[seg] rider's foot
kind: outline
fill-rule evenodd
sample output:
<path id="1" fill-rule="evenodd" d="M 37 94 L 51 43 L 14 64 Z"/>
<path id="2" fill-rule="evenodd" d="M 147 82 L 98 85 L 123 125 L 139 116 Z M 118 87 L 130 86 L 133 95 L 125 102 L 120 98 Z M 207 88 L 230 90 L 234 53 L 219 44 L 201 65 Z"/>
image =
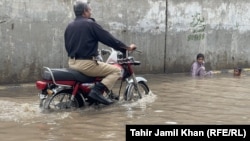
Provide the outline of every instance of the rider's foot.
<path id="1" fill-rule="evenodd" d="M 105 86 L 103 84 L 99 83 L 97 83 L 91 90 L 89 94 L 89 97 L 94 100 L 95 100 L 105 105 L 109 105 L 113 103 L 113 101 L 109 99 L 107 99 L 103 96 L 102 92 L 105 88 Z"/>
<path id="2" fill-rule="evenodd" d="M 109 105 L 113 103 L 114 102 L 109 99 L 106 99 L 100 92 L 94 89 L 93 88 L 89 94 L 89 97 L 92 99 L 97 101 L 105 105 Z"/>
<path id="3" fill-rule="evenodd" d="M 119 100 L 120 96 L 119 98 L 119 95 L 115 94 L 111 91 L 109 95 L 111 99 Z"/>

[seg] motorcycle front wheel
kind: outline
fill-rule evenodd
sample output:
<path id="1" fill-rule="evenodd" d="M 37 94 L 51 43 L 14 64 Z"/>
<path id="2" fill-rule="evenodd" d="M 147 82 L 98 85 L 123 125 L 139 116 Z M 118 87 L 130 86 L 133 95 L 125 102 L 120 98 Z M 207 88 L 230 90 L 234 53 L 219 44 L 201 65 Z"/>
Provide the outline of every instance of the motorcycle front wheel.
<path id="1" fill-rule="evenodd" d="M 84 103 L 80 96 L 77 94 L 72 101 L 71 98 L 72 95 L 70 91 L 63 91 L 58 93 L 57 93 L 48 98 L 45 102 L 44 109 L 52 110 L 53 111 L 57 111 L 69 109 L 75 109 L 80 107 L 84 105 Z"/>
<path id="2" fill-rule="evenodd" d="M 130 85 L 128 87 L 125 92 L 124 96 L 124 100 L 127 101 L 137 101 L 139 99 L 143 98 L 144 96 L 149 94 L 149 89 L 146 83 L 142 81 L 138 82 L 138 88 L 141 94 L 141 98 L 138 91 L 133 83 Z"/>

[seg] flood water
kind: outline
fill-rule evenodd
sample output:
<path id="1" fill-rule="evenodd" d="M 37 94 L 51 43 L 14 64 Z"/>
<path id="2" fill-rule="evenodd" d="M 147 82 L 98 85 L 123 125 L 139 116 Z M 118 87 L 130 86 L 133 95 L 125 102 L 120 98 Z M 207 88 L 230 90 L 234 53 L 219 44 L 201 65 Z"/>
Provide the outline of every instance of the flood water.
<path id="1" fill-rule="evenodd" d="M 250 116 L 249 112 L 250 104 L 250 74 L 245 74 L 240 77 L 235 77 L 230 73 L 224 74 L 217 74 L 210 77 L 200 79 L 189 76 L 185 74 L 160 74 L 140 75 L 147 79 L 151 92 L 148 96 L 136 102 L 131 103 L 119 102 L 109 106 L 99 107 L 91 107 L 80 109 L 74 111 L 54 112 L 43 112 L 39 107 L 39 100 L 37 95 L 37 91 L 34 84 L 25 84 L 21 86 L 0 86 L 0 138 L 4 141 L 15 141 L 19 140 L 32 141 L 95 141 L 99 140 L 106 141 L 125 141 L 125 125 L 128 124 L 250 124 Z"/>

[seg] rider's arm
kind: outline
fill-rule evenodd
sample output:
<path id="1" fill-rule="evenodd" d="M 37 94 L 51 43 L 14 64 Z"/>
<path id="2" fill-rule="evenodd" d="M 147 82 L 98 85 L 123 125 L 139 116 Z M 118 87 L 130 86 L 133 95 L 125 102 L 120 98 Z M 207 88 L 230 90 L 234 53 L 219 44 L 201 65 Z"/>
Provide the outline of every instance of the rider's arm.
<path id="1" fill-rule="evenodd" d="M 91 25 L 91 31 L 93 35 L 97 40 L 106 45 L 115 49 L 116 50 L 118 50 L 124 53 L 125 53 L 127 49 L 128 50 L 131 48 L 119 40 L 117 39 L 107 31 L 102 28 L 101 26 L 96 23 L 93 22 Z"/>

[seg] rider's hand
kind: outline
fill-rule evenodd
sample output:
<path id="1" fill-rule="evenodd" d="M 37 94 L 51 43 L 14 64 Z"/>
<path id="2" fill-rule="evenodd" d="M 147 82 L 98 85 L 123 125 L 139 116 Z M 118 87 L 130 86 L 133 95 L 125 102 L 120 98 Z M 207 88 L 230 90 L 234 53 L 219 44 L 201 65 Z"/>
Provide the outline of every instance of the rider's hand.
<path id="1" fill-rule="evenodd" d="M 136 45 L 135 44 L 131 44 L 128 49 L 130 51 L 132 51 L 136 49 Z"/>

